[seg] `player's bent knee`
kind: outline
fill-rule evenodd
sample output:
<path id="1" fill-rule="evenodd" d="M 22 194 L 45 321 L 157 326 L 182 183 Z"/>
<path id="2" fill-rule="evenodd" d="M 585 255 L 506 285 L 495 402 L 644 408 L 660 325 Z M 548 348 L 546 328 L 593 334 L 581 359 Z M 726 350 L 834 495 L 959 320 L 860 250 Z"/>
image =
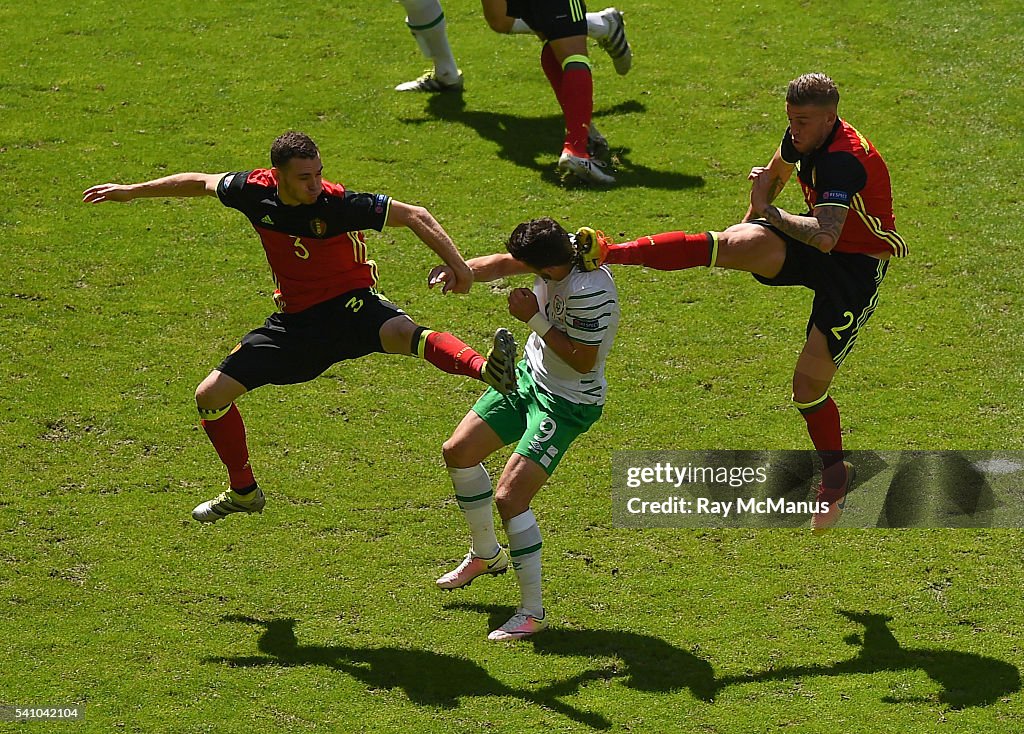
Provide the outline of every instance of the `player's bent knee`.
<path id="1" fill-rule="evenodd" d="M 465 468 L 474 464 L 472 463 L 467 464 L 468 454 L 465 442 L 459 441 L 453 437 L 446 440 L 442 446 L 442 455 L 447 467 Z"/>
<path id="2" fill-rule="evenodd" d="M 214 387 L 213 375 L 211 374 L 198 385 L 195 391 L 195 400 L 197 405 L 201 408 L 211 408 L 218 407 L 211 404 L 215 392 Z"/>
<path id="3" fill-rule="evenodd" d="M 502 518 L 506 520 L 522 513 L 529 509 L 529 501 L 519 497 L 516 494 L 509 485 L 499 482 L 495 492 L 495 504 L 499 514 Z"/>
<path id="4" fill-rule="evenodd" d="M 446 466 L 450 468 L 469 468 L 480 464 L 491 452 L 485 445 L 480 442 L 478 437 L 457 430 L 442 446 L 442 455 Z"/>
<path id="5" fill-rule="evenodd" d="M 506 467 L 495 488 L 495 504 L 501 517 L 506 520 L 522 513 L 529 509 L 531 501 L 545 482 L 538 477 L 532 476 L 528 473 L 517 472 Z"/>
<path id="6" fill-rule="evenodd" d="M 195 396 L 197 407 L 204 409 L 218 409 L 229 404 L 246 392 L 246 388 L 236 380 L 214 369 L 200 384 L 196 389 Z"/>
<path id="7" fill-rule="evenodd" d="M 785 261 L 786 251 L 786 244 L 780 237 L 770 230 L 760 225 L 749 223 L 740 223 L 730 227 L 718 235 L 718 250 L 715 264 L 719 267 L 753 272 L 768 277 L 773 277 L 778 273 Z"/>
<path id="8" fill-rule="evenodd" d="M 418 327 L 408 316 L 401 315 L 389 319 L 380 326 L 379 335 L 382 349 L 388 354 L 412 355 L 411 339 L 414 332 Z"/>
<path id="9" fill-rule="evenodd" d="M 805 373 L 795 372 L 793 378 L 793 401 L 798 404 L 810 404 L 820 399 L 827 393 L 831 383 L 830 380 L 817 379 Z"/>

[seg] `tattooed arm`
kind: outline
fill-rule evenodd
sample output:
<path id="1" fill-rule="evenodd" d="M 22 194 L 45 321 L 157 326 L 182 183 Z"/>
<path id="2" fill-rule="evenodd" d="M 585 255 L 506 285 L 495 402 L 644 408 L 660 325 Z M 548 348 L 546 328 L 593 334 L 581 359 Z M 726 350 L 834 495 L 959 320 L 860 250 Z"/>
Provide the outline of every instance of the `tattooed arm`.
<path id="1" fill-rule="evenodd" d="M 753 181 L 764 176 L 765 194 L 766 204 L 771 204 L 786 185 L 794 169 L 794 165 L 788 163 L 781 157 L 781 145 L 776 151 L 767 167 L 756 167 L 752 169 L 748 178 Z M 764 216 L 761 212 L 754 210 L 753 201 L 742 221 L 747 222 L 753 219 Z"/>
<path id="2" fill-rule="evenodd" d="M 835 205 L 815 206 L 811 216 L 801 216 L 792 214 L 778 208 L 771 203 L 786 182 L 773 173 L 771 165 L 767 168 L 754 168 L 749 177 L 752 182 L 748 218 L 762 217 L 782 232 L 823 252 L 830 252 L 837 243 L 848 213 L 848 207 Z"/>
<path id="3" fill-rule="evenodd" d="M 771 182 L 766 180 L 763 174 L 755 179 L 751 190 L 751 209 L 756 215 L 768 220 L 768 223 L 797 240 L 823 252 L 828 252 L 835 247 L 849 211 L 846 207 L 832 205 L 816 207 L 809 217 L 793 214 L 768 203 L 765 196 L 766 191 L 770 190 Z"/>
<path id="4" fill-rule="evenodd" d="M 815 207 L 811 216 L 794 215 L 769 204 L 762 211 L 762 216 L 771 224 L 781 231 L 823 252 L 829 252 L 834 248 L 838 241 L 849 210 L 845 207 L 832 205 Z"/>

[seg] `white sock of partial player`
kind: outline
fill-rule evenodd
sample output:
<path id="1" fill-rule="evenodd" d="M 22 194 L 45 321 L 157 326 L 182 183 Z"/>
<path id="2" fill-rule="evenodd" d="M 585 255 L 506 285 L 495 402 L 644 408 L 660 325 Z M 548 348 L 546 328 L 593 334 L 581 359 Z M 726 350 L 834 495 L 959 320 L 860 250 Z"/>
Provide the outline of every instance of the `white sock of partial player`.
<path id="1" fill-rule="evenodd" d="M 610 32 L 611 28 L 600 12 L 588 12 L 586 15 L 588 30 L 588 36 L 594 40 L 606 38 Z"/>
<path id="2" fill-rule="evenodd" d="M 495 534 L 492 505 L 493 501 L 493 492 L 489 475 L 481 463 L 473 467 L 465 468 L 448 467 L 455 493 L 456 499 L 469 527 L 472 540 L 471 550 L 474 555 L 486 558 L 493 558 L 499 550 L 499 545 Z"/>
<path id="3" fill-rule="evenodd" d="M 509 548 L 513 566 L 520 589 L 521 600 L 519 606 L 532 616 L 540 618 L 544 615 L 541 584 L 541 555 L 542 539 L 536 519 L 532 510 L 528 510 L 506 521 L 505 528 L 509 541 Z"/>
<path id="4" fill-rule="evenodd" d="M 401 0 L 407 14 L 406 23 L 424 54 L 433 61 L 437 78 L 445 83 L 454 83 L 458 77 L 458 70 L 448 41 L 445 16 L 438 0 Z"/>

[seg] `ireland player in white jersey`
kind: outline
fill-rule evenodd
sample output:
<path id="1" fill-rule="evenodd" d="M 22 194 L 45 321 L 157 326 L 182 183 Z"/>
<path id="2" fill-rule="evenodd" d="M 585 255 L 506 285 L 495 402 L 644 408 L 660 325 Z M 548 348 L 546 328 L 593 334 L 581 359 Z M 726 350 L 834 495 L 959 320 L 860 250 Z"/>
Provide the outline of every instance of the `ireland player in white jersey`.
<path id="1" fill-rule="evenodd" d="M 503 574 L 511 561 L 520 589 L 520 601 L 515 615 L 488 636 L 493 640 L 521 639 L 546 628 L 549 623 L 541 598 L 541 534 L 530 503 L 560 462 L 570 444 L 600 417 L 606 396 L 605 361 L 613 343 L 619 319 L 618 293 L 610 273 L 605 267 L 588 273 L 576 267 L 572 238 L 556 221 L 546 217 L 520 224 L 510 236 L 505 253 L 468 260 L 477 282 L 524 274 L 536 275 L 534 289 L 516 288 L 508 295 L 509 312 L 532 329 L 523 358 L 517 366 L 518 389 L 505 397 L 492 389 L 484 393 L 443 446 L 443 456 L 472 538 L 470 551 L 458 567 L 436 580 L 439 588 L 450 590 L 467 586 L 478 576 Z M 517 444 L 494 489 L 482 461 L 501 447 Z M 499 544 L 494 529 L 492 503 L 496 504 L 509 542 L 508 554 Z M 431 272 L 431 284 L 442 282 L 449 276 L 444 265 Z"/>
<path id="2" fill-rule="evenodd" d="M 575 268 L 562 280 L 546 280 L 541 277 L 535 279 L 533 293 L 544 314 L 542 318 L 578 344 L 598 347 L 594 368 L 582 375 L 552 350 L 538 331 L 531 331 L 525 350 L 525 360 L 531 377 L 538 387 L 548 393 L 578 404 L 589 405 L 603 405 L 607 387 L 604 372 L 605 361 L 613 342 L 619 319 L 616 288 L 608 268 L 595 272 L 599 276 L 593 279 L 589 273 Z"/>

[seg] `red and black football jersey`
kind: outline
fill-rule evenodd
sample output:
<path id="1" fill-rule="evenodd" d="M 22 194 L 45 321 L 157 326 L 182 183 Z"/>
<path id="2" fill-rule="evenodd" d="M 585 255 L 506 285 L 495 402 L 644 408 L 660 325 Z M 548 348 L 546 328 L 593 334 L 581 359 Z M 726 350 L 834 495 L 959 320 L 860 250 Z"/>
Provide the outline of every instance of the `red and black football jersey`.
<path id="1" fill-rule="evenodd" d="M 798 177 L 809 211 L 818 206 L 840 206 L 851 209 L 834 250 L 840 252 L 874 254 L 886 253 L 898 257 L 905 256 L 909 249 L 895 228 L 890 177 L 885 161 L 871 143 L 852 126 L 838 118 L 835 126 L 823 145 L 807 155 L 801 155 L 793 145 L 790 129 L 786 131 L 781 146 L 782 160 L 797 166 Z"/>
<path id="2" fill-rule="evenodd" d="M 341 185 L 323 180 L 323 190 L 315 203 L 290 206 L 280 202 L 276 177 L 270 169 L 257 169 L 252 171 L 227 173 L 219 183 L 216 191 L 222 203 L 245 214 L 259 235 L 278 289 L 275 300 L 282 311 L 294 313 L 354 289 L 372 287 L 377 281 L 376 263 L 368 259 L 362 229 L 383 230 L 391 201 L 387 195 L 349 192 Z"/>

